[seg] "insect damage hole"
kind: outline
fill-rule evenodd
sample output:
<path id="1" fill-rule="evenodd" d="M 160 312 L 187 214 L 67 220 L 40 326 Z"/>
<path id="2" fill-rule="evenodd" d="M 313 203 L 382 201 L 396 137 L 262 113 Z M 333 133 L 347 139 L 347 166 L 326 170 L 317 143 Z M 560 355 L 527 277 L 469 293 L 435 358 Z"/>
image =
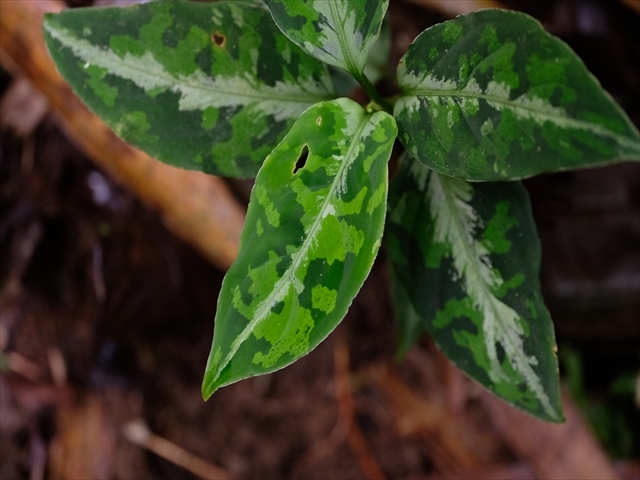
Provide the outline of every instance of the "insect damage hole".
<path id="1" fill-rule="evenodd" d="M 295 174 L 306 165 L 307 157 L 308 159 L 309 150 L 307 145 L 304 145 L 304 146 L 297 161 L 296 162 L 295 167 L 293 171 L 293 174 Z"/>
<path id="2" fill-rule="evenodd" d="M 223 48 L 226 42 L 226 36 L 219 32 L 213 32 L 211 36 L 211 41 L 216 45 Z"/>

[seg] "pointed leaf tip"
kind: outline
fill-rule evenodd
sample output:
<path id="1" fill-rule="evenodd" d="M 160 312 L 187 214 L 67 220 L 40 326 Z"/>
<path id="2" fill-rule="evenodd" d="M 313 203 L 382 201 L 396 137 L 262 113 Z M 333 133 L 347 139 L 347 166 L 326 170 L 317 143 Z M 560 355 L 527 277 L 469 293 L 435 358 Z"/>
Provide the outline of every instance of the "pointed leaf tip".
<path id="1" fill-rule="evenodd" d="M 124 8 L 72 9 L 46 17 L 43 28 L 49 50 L 61 73 L 81 99 L 122 138 L 168 164 L 213 174 L 238 177 L 254 177 L 268 152 L 274 148 L 301 113 L 316 102 L 336 97 L 326 65 L 310 57 L 283 35 L 274 24 L 266 8 L 244 3 L 151 2 Z"/>
<path id="2" fill-rule="evenodd" d="M 314 349 L 340 322 L 368 274 L 378 251 L 386 212 L 387 164 L 397 131 L 394 119 L 386 113 L 367 114 L 361 106 L 347 98 L 314 105 L 299 117 L 291 130 L 265 161 L 252 192 L 238 257 L 224 279 L 218 305 L 213 343 L 203 385 L 205 397 L 220 387 L 248 377 L 272 372 L 284 367 Z"/>
<path id="3" fill-rule="evenodd" d="M 397 288 L 403 290 L 397 299 L 407 298 L 436 343 L 457 366 L 494 393 L 520 409 L 547 421 L 562 422 L 562 411 L 553 325 L 540 293 L 539 276 L 540 249 L 526 191 L 518 182 L 472 183 L 438 174 L 406 156 L 390 188 L 387 236 Z M 411 323 L 407 323 L 405 336 L 415 338 Z"/>
<path id="4" fill-rule="evenodd" d="M 519 179 L 542 173 L 600 165 L 623 160 L 640 160 L 640 133 L 622 110 L 604 90 L 578 57 L 565 43 L 545 32 L 540 23 L 525 14 L 500 10 L 482 10 L 429 28 L 416 38 L 399 64 L 398 80 L 404 94 L 396 103 L 394 112 L 400 131 L 399 139 L 418 161 L 443 174 L 476 181 Z"/>

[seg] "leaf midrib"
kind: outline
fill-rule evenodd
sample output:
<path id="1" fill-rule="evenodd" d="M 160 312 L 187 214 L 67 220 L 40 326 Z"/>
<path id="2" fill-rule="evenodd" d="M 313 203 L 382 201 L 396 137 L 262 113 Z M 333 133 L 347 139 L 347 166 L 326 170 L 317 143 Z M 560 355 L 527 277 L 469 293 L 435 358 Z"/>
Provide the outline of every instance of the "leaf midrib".
<path id="1" fill-rule="evenodd" d="M 455 227 L 457 231 L 455 233 L 465 239 L 463 244 L 473 269 L 474 273 L 479 280 L 482 289 L 482 293 L 490 299 L 489 303 L 494 315 L 497 324 L 500 329 L 502 334 L 500 338 L 505 340 L 516 354 L 521 368 L 532 369 L 524 352 L 517 348 L 513 343 L 506 326 L 504 325 L 496 307 L 495 303 L 497 299 L 486 284 L 482 279 L 480 261 L 475 254 L 470 243 L 467 240 L 466 231 L 459 213 L 459 209 L 455 207 L 455 200 L 451 198 L 452 194 L 446 186 L 446 182 L 442 182 L 442 176 L 433 170 L 431 175 L 437 175 L 445 196 L 447 205 L 447 209 L 452 215 Z M 546 406 L 544 400 L 539 398 L 540 403 L 550 416 L 556 418 L 557 414 L 550 405 Z M 527 382 L 527 377 L 521 372 L 525 382 Z M 540 377 L 534 372 L 533 372 L 538 379 Z M 544 389 L 540 381 L 540 386 Z"/>
<path id="2" fill-rule="evenodd" d="M 632 137 L 622 134 L 617 133 L 601 125 L 591 122 L 574 118 L 569 116 L 554 115 L 547 110 L 534 107 L 530 105 L 519 104 L 511 100 L 480 93 L 455 90 L 439 90 L 422 88 L 404 92 L 403 97 L 417 97 L 415 98 L 431 97 L 472 98 L 502 105 L 508 107 L 526 110 L 553 121 L 552 119 L 558 119 L 573 126 L 578 129 L 590 131 L 608 137 L 613 138 L 620 145 L 628 150 L 624 153 L 636 152 L 640 159 L 640 142 Z"/>
<path id="3" fill-rule="evenodd" d="M 127 69 L 139 73 L 141 78 L 159 78 L 169 85 L 164 89 L 173 90 L 172 85 L 179 85 L 207 92 L 213 92 L 220 95 L 227 95 L 242 98 L 254 99 L 258 101 L 279 101 L 285 103 L 311 104 L 333 98 L 330 94 L 322 95 L 309 94 L 304 97 L 285 93 L 280 96 L 255 93 L 240 92 L 187 82 L 185 75 L 174 76 L 169 73 L 149 75 L 147 71 L 128 62 L 110 49 L 104 49 L 85 40 L 73 37 L 67 30 L 62 29 L 58 31 L 64 31 L 66 35 L 74 38 L 79 42 L 87 42 L 91 47 L 106 53 L 112 53 L 120 64 Z M 46 31 L 63 46 L 70 49 L 75 57 L 103 68 L 107 69 L 107 75 L 112 75 L 136 83 L 131 79 L 120 76 L 110 70 L 93 59 L 84 58 L 76 54 L 72 45 L 62 40 L 56 29 L 45 22 L 44 26 Z M 204 70 L 199 69 L 211 82 L 215 82 L 215 78 L 208 76 Z M 162 63 L 158 62 L 165 72 L 166 68 Z M 233 77 L 220 76 L 221 79 L 228 79 Z M 93 55 L 89 50 L 85 55 Z M 294 85 L 302 87 L 297 81 Z M 135 56 L 130 52 L 126 52 L 130 55 Z M 148 49 L 145 53 L 151 53 Z M 250 84 L 254 88 L 258 88 Z"/>
<path id="4" fill-rule="evenodd" d="M 325 217 L 324 213 L 327 211 L 344 172 L 354 162 L 348 160 L 352 157 L 353 149 L 357 147 L 358 142 L 351 141 L 341 165 L 314 221 L 309 229 L 299 250 L 292 254 L 293 260 L 282 276 L 276 283 L 271 293 L 257 306 L 252 319 L 235 339 L 229 352 L 222 363 L 218 366 L 216 375 L 210 383 L 215 384 L 222 372 L 237 352 L 242 344 L 247 340 L 258 324 L 266 319 L 275 299 L 279 298 L 283 290 L 291 288 L 294 283 L 294 275 L 308 251 L 313 246 L 313 240 L 316 236 Z M 354 134 L 352 138 L 357 138 L 362 132 L 372 115 L 365 115 Z M 263 308 L 266 313 L 256 313 Z"/>
<path id="5" fill-rule="evenodd" d="M 351 50 L 348 48 L 348 44 L 342 24 L 340 22 L 341 20 L 338 14 L 336 0 L 330 0 L 330 7 L 332 12 L 334 23 L 337 26 L 336 31 L 341 49 L 344 55 L 347 69 L 355 78 L 359 78 L 361 73 L 359 71 L 351 54 Z"/>

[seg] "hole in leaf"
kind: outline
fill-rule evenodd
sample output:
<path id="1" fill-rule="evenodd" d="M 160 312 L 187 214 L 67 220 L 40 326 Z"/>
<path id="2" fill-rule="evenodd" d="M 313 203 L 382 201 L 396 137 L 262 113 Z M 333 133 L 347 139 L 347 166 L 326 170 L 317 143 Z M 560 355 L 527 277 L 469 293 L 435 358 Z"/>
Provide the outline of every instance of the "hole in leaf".
<path id="1" fill-rule="evenodd" d="M 295 174 L 306 165 L 307 157 L 308 159 L 309 150 L 307 145 L 304 145 L 304 146 L 297 161 L 296 162 L 294 170 L 293 169 L 293 174 Z"/>
<path id="2" fill-rule="evenodd" d="M 214 32 L 211 36 L 211 41 L 216 45 L 223 48 L 226 42 L 226 36 L 219 32 Z"/>

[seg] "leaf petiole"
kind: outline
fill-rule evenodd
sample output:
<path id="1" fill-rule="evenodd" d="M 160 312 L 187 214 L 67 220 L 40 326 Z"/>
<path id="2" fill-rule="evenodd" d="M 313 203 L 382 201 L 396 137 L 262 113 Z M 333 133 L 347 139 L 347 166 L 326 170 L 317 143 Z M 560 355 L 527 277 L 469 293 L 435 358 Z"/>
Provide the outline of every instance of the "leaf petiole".
<path id="1" fill-rule="evenodd" d="M 393 104 L 387 100 L 382 97 L 377 91 L 366 75 L 363 73 L 356 77 L 355 77 L 366 93 L 371 101 L 366 111 L 370 111 L 370 108 L 373 107 L 375 111 L 383 110 L 389 114 L 393 115 Z M 375 108 L 376 105 L 380 108 Z"/>

